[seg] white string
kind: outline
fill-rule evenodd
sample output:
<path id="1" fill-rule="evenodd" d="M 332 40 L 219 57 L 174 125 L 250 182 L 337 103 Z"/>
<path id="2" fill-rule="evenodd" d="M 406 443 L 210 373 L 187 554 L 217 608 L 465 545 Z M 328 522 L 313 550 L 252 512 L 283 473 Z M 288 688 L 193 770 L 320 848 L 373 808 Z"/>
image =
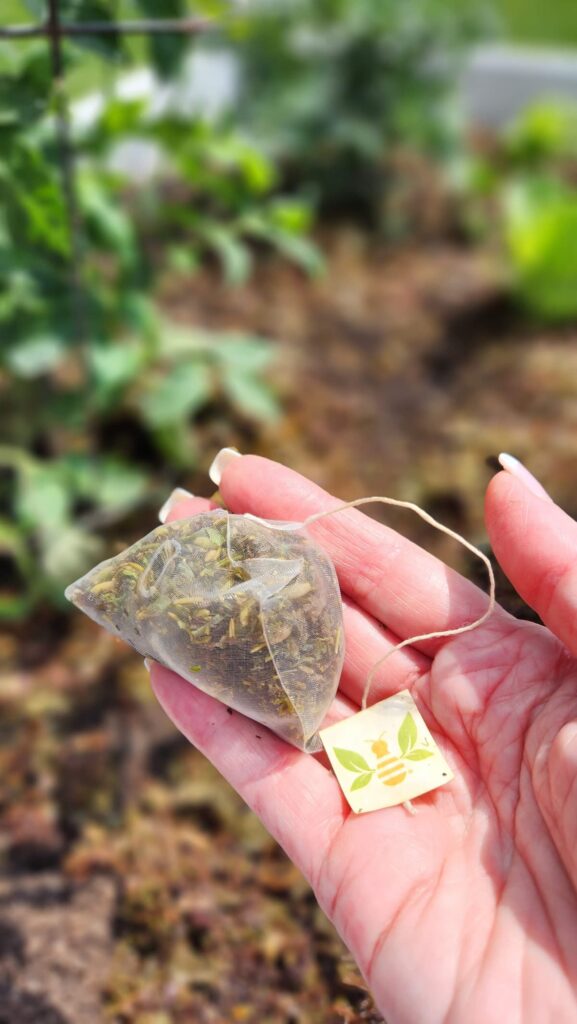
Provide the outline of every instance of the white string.
<path id="1" fill-rule="evenodd" d="M 345 503 L 330 510 L 314 514 L 305 519 L 301 526 L 305 527 L 321 519 L 349 508 L 377 502 L 414 511 L 426 522 L 455 540 L 480 558 L 486 566 L 489 579 L 489 596 L 487 609 L 480 617 L 472 622 L 456 628 L 431 632 L 410 637 L 398 643 L 372 666 L 366 680 L 361 705 L 362 709 L 366 708 L 375 673 L 388 658 L 406 646 L 429 639 L 457 636 L 477 628 L 487 620 L 495 607 L 495 581 L 493 569 L 490 560 L 482 551 L 459 534 L 438 521 L 415 503 L 383 496 L 373 496 L 358 499 Z"/>

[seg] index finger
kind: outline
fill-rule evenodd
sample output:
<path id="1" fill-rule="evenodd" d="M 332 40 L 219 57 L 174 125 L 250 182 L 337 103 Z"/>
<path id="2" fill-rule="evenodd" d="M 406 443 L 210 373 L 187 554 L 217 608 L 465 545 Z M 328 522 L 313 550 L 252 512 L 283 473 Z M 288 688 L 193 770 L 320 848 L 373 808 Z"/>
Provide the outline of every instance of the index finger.
<path id="1" fill-rule="evenodd" d="M 487 596 L 476 586 L 432 555 L 390 528 L 353 509 L 348 509 L 313 524 L 307 529 L 329 554 L 335 565 L 342 590 L 361 607 L 385 624 L 398 636 L 404 639 L 413 635 L 456 628 L 478 619 L 487 608 Z M 279 464 L 257 456 L 248 455 L 231 459 L 223 467 L 219 488 L 228 508 L 235 512 L 249 512 L 260 517 L 301 522 L 312 514 L 334 508 L 338 503 L 334 497 L 301 475 Z M 443 641 L 435 640 L 416 645 L 429 655 L 439 648 Z"/>

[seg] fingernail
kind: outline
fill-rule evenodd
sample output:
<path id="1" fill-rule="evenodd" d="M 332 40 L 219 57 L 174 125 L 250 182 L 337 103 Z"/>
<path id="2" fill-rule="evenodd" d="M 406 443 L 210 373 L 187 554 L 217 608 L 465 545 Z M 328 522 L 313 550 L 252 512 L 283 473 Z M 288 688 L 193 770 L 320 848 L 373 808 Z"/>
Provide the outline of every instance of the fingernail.
<path id="1" fill-rule="evenodd" d="M 172 508 L 178 503 L 194 496 L 190 491 L 180 487 L 176 487 L 171 493 L 160 509 L 158 515 L 158 517 L 161 523 L 165 523 L 166 520 Z"/>
<path id="2" fill-rule="evenodd" d="M 561 747 L 561 752 L 565 755 L 570 754 L 575 758 L 577 754 L 577 722 L 573 721 L 565 724 L 561 729 L 557 738 L 557 744 Z"/>
<path id="3" fill-rule="evenodd" d="M 502 468 L 518 479 L 534 494 L 542 499 L 553 501 L 547 492 L 540 483 L 518 459 L 507 453 L 499 453 L 498 460 Z"/>
<path id="4" fill-rule="evenodd" d="M 150 674 L 153 663 L 152 659 L 145 657 L 144 660 L 144 665 L 149 674 Z"/>
<path id="5" fill-rule="evenodd" d="M 242 457 L 240 452 L 236 448 L 228 447 L 220 450 L 214 459 L 209 469 L 208 474 L 212 482 L 218 487 L 221 482 L 222 476 L 227 465 L 236 458 Z"/>

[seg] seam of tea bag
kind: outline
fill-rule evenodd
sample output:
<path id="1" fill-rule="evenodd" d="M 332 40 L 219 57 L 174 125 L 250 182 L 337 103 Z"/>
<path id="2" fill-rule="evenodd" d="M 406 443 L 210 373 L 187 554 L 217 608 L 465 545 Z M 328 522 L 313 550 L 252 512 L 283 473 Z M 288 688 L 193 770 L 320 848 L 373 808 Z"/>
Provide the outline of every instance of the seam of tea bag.
<path id="1" fill-rule="evenodd" d="M 226 535 L 226 543 L 227 555 L 230 561 L 234 565 L 238 564 L 232 555 L 231 544 L 231 516 L 227 510 Z"/>
<path id="2" fill-rule="evenodd" d="M 145 598 L 150 597 L 153 591 L 157 590 L 161 579 L 166 573 L 169 567 L 180 555 L 182 550 L 182 546 L 179 541 L 172 537 L 169 537 L 161 543 L 151 558 L 146 568 L 139 579 L 137 585 L 138 590 Z M 153 577 L 157 561 L 163 563 L 159 573 L 149 586 L 147 581 L 148 577 Z"/>
<path id="3" fill-rule="evenodd" d="M 323 749 L 318 733 L 318 728 L 305 739 L 304 723 L 294 703 L 293 699 L 282 682 L 281 674 L 277 666 L 274 654 L 269 645 L 269 650 L 281 686 L 291 703 L 301 726 L 303 741 L 303 750 L 308 753 L 317 753 Z M 250 513 L 244 513 L 243 518 L 249 519 L 271 530 L 282 532 L 300 532 L 304 525 L 302 521 L 280 521 L 268 520 Z M 328 555 L 324 555 L 330 568 L 338 591 L 338 578 L 333 564 Z M 268 646 L 269 642 L 266 636 L 266 626 L 263 620 L 263 628 Z"/>
<path id="4" fill-rule="evenodd" d="M 263 633 L 271 660 L 280 688 L 285 694 L 293 709 L 294 713 L 300 724 L 303 748 L 305 744 L 304 724 L 291 696 L 284 685 L 275 654 L 268 635 L 266 613 L 266 604 L 285 588 L 278 592 L 274 594 L 263 594 L 261 598 L 261 618 Z M 246 565 L 249 560 L 239 561 L 233 558 L 231 547 L 231 523 L 232 515 L 229 513 L 227 523 L 227 551 L 230 561 L 235 565 Z M 243 518 L 248 518 L 266 527 L 271 527 L 270 522 L 259 517 L 246 514 Z M 282 529 L 289 529 L 294 530 L 294 526 L 299 524 L 280 524 Z M 256 589 L 262 589 L 259 585 L 259 580 L 251 577 L 251 581 Z M 298 559 L 301 564 L 303 559 Z"/>
<path id="5" fill-rule="evenodd" d="M 306 518 L 302 524 L 303 528 L 321 519 L 347 509 L 371 503 L 379 503 L 411 510 L 432 526 L 455 540 L 480 558 L 487 568 L 489 583 L 488 605 L 484 613 L 477 619 L 470 623 L 452 629 L 435 631 L 410 637 L 397 644 L 373 665 L 366 679 L 361 705 L 362 709 L 366 709 L 370 692 L 376 671 L 392 655 L 406 646 L 429 639 L 452 637 L 474 630 L 483 624 L 493 612 L 495 605 L 495 578 L 490 559 L 478 548 L 459 534 L 438 521 L 415 503 L 385 496 L 371 496 L 344 503 L 333 509 L 313 514 Z"/>
<path id="6" fill-rule="evenodd" d="M 273 530 L 290 532 L 302 529 L 304 524 L 301 522 L 276 521 L 265 519 L 250 513 L 244 513 L 243 517 L 259 523 L 260 524 Z"/>
<path id="7" fill-rule="evenodd" d="M 263 633 L 272 662 L 280 687 L 290 702 L 300 725 L 303 747 L 305 744 L 305 738 L 303 722 L 300 716 L 292 698 L 285 688 L 273 649 L 267 633 L 267 624 L 264 615 L 264 604 L 277 595 L 272 595 L 264 600 L 261 606 L 261 616 L 263 628 Z"/>

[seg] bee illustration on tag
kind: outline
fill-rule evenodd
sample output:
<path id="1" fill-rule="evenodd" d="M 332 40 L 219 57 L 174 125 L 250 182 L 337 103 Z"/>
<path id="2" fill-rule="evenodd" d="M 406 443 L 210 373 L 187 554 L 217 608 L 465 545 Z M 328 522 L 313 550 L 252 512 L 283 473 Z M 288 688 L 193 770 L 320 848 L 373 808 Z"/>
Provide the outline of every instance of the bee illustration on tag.
<path id="1" fill-rule="evenodd" d="M 380 737 L 375 741 L 371 741 L 371 749 L 377 758 L 376 771 L 377 777 L 384 785 L 393 786 L 397 785 L 404 781 L 407 775 L 407 769 L 400 758 L 390 752 L 386 742 Z"/>
<path id="2" fill-rule="evenodd" d="M 333 748 L 335 756 L 343 767 L 356 775 L 350 787 L 351 792 L 365 787 L 375 778 L 384 785 L 391 787 L 399 785 L 404 781 L 411 770 L 410 763 L 424 760 L 434 756 L 434 751 L 426 747 L 426 739 L 422 745 L 418 745 L 418 731 L 416 723 L 412 715 L 407 713 L 400 725 L 397 735 L 398 754 L 391 750 L 391 743 L 382 738 L 383 733 L 375 740 L 367 740 L 377 761 L 372 768 L 363 755 L 355 751 L 337 747 Z"/>

